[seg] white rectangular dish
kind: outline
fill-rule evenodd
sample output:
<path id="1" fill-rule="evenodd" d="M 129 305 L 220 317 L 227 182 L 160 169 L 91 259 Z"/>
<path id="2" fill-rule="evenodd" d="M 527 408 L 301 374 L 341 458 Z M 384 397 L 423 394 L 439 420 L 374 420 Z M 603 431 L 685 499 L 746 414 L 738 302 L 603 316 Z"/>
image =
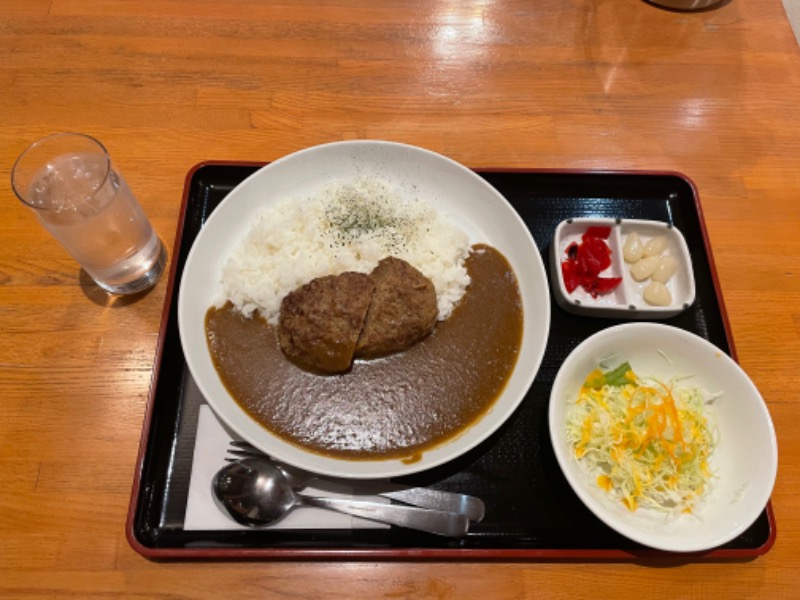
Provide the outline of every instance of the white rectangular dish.
<path id="1" fill-rule="evenodd" d="M 685 239 L 680 231 L 669 223 L 648 220 L 601 218 L 574 218 L 563 221 L 557 226 L 551 246 L 551 281 L 556 301 L 561 308 L 571 313 L 592 316 L 633 319 L 655 319 L 672 317 L 687 309 L 695 301 L 695 283 L 690 255 Z M 569 293 L 565 284 L 561 265 L 567 258 L 567 249 L 573 244 L 580 244 L 584 233 L 591 227 L 609 227 L 611 231 L 606 242 L 611 251 L 611 265 L 601 273 L 600 277 L 619 277 L 623 280 L 612 292 L 594 295 L 580 286 Z M 663 249 L 654 255 L 674 261 L 675 271 L 663 284 L 668 294 L 668 301 L 661 305 L 652 304 L 645 299 L 645 291 L 653 282 L 650 277 L 638 278 L 632 274 L 632 268 L 637 262 L 626 262 L 622 250 L 632 233 L 638 234 L 642 249 L 657 238 L 661 238 Z"/>

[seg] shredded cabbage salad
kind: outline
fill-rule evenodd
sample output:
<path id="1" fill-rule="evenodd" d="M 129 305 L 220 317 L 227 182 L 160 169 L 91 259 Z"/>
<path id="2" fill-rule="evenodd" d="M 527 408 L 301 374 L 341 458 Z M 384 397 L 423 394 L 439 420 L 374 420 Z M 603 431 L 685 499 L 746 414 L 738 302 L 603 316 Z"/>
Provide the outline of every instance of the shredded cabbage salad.
<path id="1" fill-rule="evenodd" d="M 692 508 L 708 493 L 713 475 L 708 462 L 716 446 L 715 429 L 711 428 L 705 415 L 705 405 L 715 399 L 706 390 L 682 385 L 675 380 L 664 382 L 652 377 L 639 377 L 631 369 L 630 364 L 626 362 L 606 373 L 597 368 L 588 375 L 576 400 L 568 406 L 567 425 L 567 439 L 577 460 L 599 487 L 634 512 L 641 507 L 669 513 L 692 513 Z"/>

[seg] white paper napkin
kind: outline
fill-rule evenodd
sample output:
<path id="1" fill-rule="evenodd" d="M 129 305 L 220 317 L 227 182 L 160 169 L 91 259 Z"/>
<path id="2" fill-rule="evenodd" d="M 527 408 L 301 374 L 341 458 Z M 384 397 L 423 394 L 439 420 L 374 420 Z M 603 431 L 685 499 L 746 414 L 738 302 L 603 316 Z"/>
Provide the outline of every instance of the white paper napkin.
<path id="1" fill-rule="evenodd" d="M 184 530 L 219 530 L 248 529 L 236 522 L 219 508 L 213 500 L 211 487 L 214 474 L 226 464 L 225 457 L 231 441 L 239 438 L 227 430 L 207 405 L 202 405 L 200 409 L 184 525 Z M 384 528 L 389 526 L 327 510 L 310 507 L 298 507 L 278 523 L 272 525 L 269 529 L 345 529 Z M 302 494 L 335 497 L 352 498 L 353 488 L 339 482 L 326 484 L 317 488 L 310 486 L 302 490 Z M 379 502 L 384 500 L 378 497 L 361 498 Z"/>

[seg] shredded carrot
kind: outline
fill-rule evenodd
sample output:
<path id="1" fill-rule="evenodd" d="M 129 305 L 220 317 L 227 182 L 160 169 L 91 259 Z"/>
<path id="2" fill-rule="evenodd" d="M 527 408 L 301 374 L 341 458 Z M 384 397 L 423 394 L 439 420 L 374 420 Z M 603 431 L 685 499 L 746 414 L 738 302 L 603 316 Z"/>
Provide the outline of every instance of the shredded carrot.
<path id="1" fill-rule="evenodd" d="M 703 497 L 713 476 L 709 460 L 716 444 L 703 409 L 708 394 L 696 388 L 676 386 L 674 382 L 664 382 L 651 378 L 640 379 L 625 363 L 612 372 L 593 371 L 587 376 L 578 398 L 571 404 L 567 427 L 568 437 L 576 457 L 594 477 L 598 486 L 622 502 L 632 512 L 641 506 L 666 511 L 691 512 L 693 505 Z"/>

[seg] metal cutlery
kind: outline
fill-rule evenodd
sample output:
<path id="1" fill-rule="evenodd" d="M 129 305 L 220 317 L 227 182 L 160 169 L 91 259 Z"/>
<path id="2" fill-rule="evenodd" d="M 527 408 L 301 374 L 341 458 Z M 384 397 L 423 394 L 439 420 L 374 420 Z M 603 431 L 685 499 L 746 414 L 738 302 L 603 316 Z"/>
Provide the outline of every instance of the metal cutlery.
<path id="1" fill-rule="evenodd" d="M 380 481 L 357 481 L 357 495 L 376 495 L 414 506 L 456 513 L 466 515 L 470 521 L 480 522 L 485 515 L 485 504 L 478 498 L 467 495 L 421 487 L 409 487 L 382 480 Z M 291 486 L 295 491 L 304 489 L 312 480 L 326 480 L 315 474 L 281 462 L 275 461 L 247 442 L 238 440 L 230 442 L 232 447 L 228 449 L 228 462 L 248 458 L 267 458 L 280 469 Z"/>

